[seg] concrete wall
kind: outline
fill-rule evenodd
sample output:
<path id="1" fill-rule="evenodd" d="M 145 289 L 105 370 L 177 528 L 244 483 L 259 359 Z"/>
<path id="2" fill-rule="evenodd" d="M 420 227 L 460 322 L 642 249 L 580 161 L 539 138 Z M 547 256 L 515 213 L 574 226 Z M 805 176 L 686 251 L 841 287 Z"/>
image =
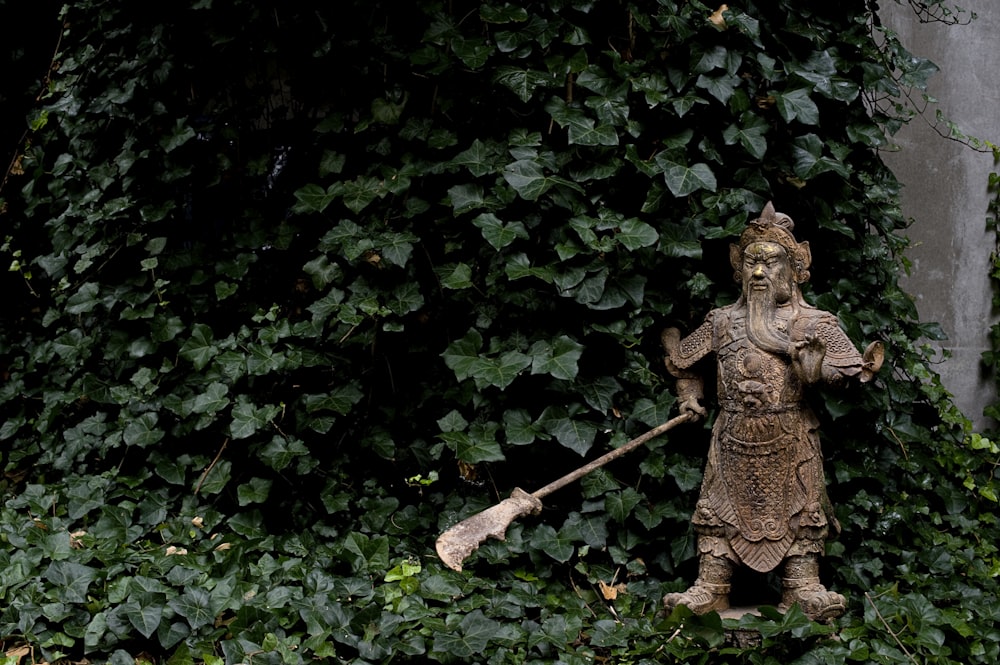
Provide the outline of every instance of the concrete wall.
<path id="1" fill-rule="evenodd" d="M 992 307 L 992 287 L 989 280 L 990 254 L 996 245 L 996 236 L 985 228 L 988 203 L 987 182 L 990 171 L 996 171 L 991 154 L 978 153 L 958 143 L 940 137 L 931 126 L 935 113 L 932 105 L 926 119 L 916 118 L 894 138 L 900 150 L 882 155 L 904 186 L 902 198 L 903 213 L 915 220 L 908 233 L 915 247 L 907 253 L 913 264 L 911 276 L 904 282 L 904 288 L 914 296 L 922 320 L 940 322 L 949 339 L 939 345 L 952 355 L 937 366 L 945 386 L 954 394 L 958 406 L 980 429 L 996 425 L 982 416 L 982 408 L 997 399 L 993 377 L 985 375 L 979 357 L 989 348 L 988 327 L 997 319 Z M 961 6 L 977 13 L 978 19 L 963 27 L 920 23 L 908 7 L 891 2 L 883 3 L 882 20 L 896 31 L 911 53 L 932 59 L 942 70 L 931 79 L 929 93 L 939 100 L 938 107 L 967 134 L 1000 143 L 1000 16 L 1000 4 L 994 0 L 962 0 Z"/>

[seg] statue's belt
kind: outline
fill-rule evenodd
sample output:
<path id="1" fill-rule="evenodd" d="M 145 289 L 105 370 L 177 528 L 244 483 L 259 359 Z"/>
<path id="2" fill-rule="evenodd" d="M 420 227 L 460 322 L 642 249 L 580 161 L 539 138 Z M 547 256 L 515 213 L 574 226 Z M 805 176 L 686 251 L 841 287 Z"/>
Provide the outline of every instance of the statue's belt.
<path id="1" fill-rule="evenodd" d="M 787 403 L 769 404 L 764 404 L 751 406 L 747 406 L 742 399 L 724 399 L 720 401 L 720 405 L 726 412 L 749 416 L 788 413 L 786 412 L 800 411 L 804 409 L 804 403 L 800 401 Z"/>

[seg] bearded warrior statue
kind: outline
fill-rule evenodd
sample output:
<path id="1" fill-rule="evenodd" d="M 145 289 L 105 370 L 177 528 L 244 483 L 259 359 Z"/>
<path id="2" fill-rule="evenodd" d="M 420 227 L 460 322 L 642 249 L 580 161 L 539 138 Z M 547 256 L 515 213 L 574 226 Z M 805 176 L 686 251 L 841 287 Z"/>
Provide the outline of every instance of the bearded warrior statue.
<path id="1" fill-rule="evenodd" d="M 882 347 L 876 342 L 860 355 L 832 315 L 804 302 L 798 285 L 808 280 L 811 257 L 808 243 L 794 240 L 792 220 L 768 203 L 760 217 L 750 223 L 737 244 L 730 247 L 730 260 L 743 293 L 736 303 L 711 311 L 698 329 L 682 340 L 676 328 L 663 332 L 666 369 L 677 378 L 679 409 L 695 418 L 704 417 L 703 381 L 698 371 L 699 360 L 715 354 L 719 411 L 713 430 L 700 497 L 692 521 L 698 538 L 699 576 L 686 592 L 667 594 L 662 601 L 667 611 L 682 604 L 698 614 L 729 608 L 730 579 L 735 565 L 743 565 L 763 573 L 783 567 L 782 609 L 797 603 L 813 620 L 830 620 L 845 612 L 845 598 L 820 584 L 819 559 L 830 531 L 840 530 L 826 492 L 816 417 L 803 400 L 805 387 L 818 383 L 841 384 L 850 380 L 869 381 L 882 365 Z"/>

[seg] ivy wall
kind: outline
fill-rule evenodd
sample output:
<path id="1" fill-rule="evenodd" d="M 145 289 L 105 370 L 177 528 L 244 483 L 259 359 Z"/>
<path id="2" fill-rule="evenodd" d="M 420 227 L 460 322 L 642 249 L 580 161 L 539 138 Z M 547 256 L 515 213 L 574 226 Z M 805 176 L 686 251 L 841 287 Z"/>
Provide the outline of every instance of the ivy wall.
<path id="1" fill-rule="evenodd" d="M 0 328 L 1 404 L 5 502 L 0 512 L 0 636 L 46 660 L 298 663 L 324 658 L 338 662 L 996 662 L 997 655 L 995 443 L 972 434 L 932 372 L 920 340 L 936 334 L 897 285 L 904 239 L 895 181 L 877 151 L 908 117 L 898 91 L 922 87 L 933 68 L 880 29 L 871 3 L 757 3 L 720 11 L 697 2 L 652 1 L 268 3 L 214 0 L 168 5 L 72 0 L 60 10 L 46 4 L 2 52 L 19 86 L 5 93 L 4 147 L 14 153 L 1 194 L 6 303 Z M 700 479 L 709 430 L 688 425 L 546 501 L 546 510 L 481 549 L 462 574 L 445 569 L 432 552 L 439 531 L 506 496 L 516 484 L 531 490 L 670 417 L 674 399 L 657 348 L 662 327 L 694 328 L 708 309 L 735 299 L 727 246 L 770 199 L 793 218 L 815 257 L 807 298 L 837 315 L 856 344 L 885 340 L 889 363 L 877 382 L 859 393 L 816 393 L 832 495 L 845 532 L 830 548 L 823 575 L 850 600 L 849 614 L 835 626 L 814 625 L 796 611 L 746 621 L 765 636 L 758 648 L 727 647 L 718 617 L 656 616 L 660 597 L 694 578 L 694 548 L 688 521 Z M 770 598 L 775 580 L 747 578 L 743 587 Z"/>

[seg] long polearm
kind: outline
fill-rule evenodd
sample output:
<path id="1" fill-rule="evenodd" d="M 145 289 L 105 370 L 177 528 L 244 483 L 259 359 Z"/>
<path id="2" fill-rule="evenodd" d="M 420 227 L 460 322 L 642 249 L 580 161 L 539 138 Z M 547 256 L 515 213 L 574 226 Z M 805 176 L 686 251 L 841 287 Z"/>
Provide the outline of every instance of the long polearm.
<path id="1" fill-rule="evenodd" d="M 525 515 L 539 513 L 542 508 L 541 499 L 616 459 L 625 455 L 646 443 L 653 438 L 690 419 L 690 414 L 682 414 L 660 425 L 568 474 L 531 493 L 515 487 L 509 498 L 454 525 L 439 536 L 436 542 L 436 550 L 441 560 L 450 568 L 457 571 L 462 571 L 462 562 L 488 538 L 505 540 L 505 531 L 513 521 Z"/>

